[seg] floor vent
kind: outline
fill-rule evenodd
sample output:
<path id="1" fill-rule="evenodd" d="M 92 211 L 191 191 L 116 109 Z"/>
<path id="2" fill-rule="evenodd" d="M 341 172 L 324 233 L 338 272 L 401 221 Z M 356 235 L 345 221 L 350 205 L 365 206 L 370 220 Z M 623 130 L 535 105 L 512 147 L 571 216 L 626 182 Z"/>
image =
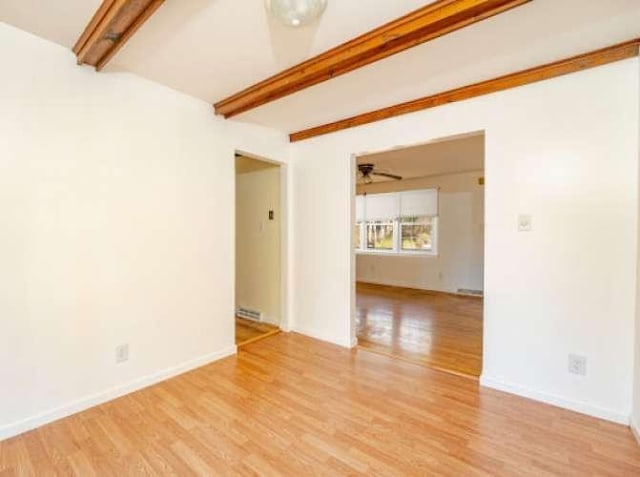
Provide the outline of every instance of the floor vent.
<path id="1" fill-rule="evenodd" d="M 457 292 L 458 294 L 463 295 L 477 296 L 481 297 L 483 296 L 483 292 L 482 290 L 464 289 L 458 289 Z"/>
<path id="2" fill-rule="evenodd" d="M 262 321 L 262 314 L 260 311 L 247 308 L 243 307 L 240 307 L 237 311 L 237 316 L 247 319 L 255 321 Z"/>

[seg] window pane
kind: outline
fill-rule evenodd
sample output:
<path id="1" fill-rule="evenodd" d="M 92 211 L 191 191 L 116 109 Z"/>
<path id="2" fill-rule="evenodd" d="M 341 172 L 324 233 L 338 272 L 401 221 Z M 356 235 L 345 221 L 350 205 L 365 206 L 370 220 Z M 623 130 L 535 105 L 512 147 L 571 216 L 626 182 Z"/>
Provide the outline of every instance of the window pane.
<path id="1" fill-rule="evenodd" d="M 354 235 L 354 247 L 357 249 L 361 249 L 361 230 L 362 224 L 358 222 L 355 226 Z"/>
<path id="2" fill-rule="evenodd" d="M 393 222 L 369 222 L 367 225 L 367 248 L 377 250 L 393 250 Z"/>
<path id="3" fill-rule="evenodd" d="M 432 235 L 433 225 L 431 217 L 403 217 L 400 224 L 401 230 L 401 246 L 402 250 L 429 251 L 433 249 L 432 240 Z"/>

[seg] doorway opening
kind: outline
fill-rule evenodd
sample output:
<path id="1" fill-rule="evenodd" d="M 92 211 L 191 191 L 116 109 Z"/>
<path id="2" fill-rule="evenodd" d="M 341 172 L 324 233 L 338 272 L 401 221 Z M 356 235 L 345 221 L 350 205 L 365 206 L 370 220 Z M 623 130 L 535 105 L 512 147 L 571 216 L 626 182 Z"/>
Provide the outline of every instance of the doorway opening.
<path id="1" fill-rule="evenodd" d="M 236 192 L 235 297 L 235 327 L 236 345 L 240 347 L 271 336 L 279 332 L 284 319 L 283 295 L 283 223 L 284 199 L 282 182 L 284 166 L 278 163 L 256 158 L 245 153 L 235 152 Z"/>
<path id="2" fill-rule="evenodd" d="M 392 356 L 451 373 L 477 378 L 482 371 L 484 263 L 484 132 L 478 132 L 436 140 L 424 144 L 357 156 L 354 160 L 355 192 L 354 252 L 355 256 L 355 329 L 359 348 Z"/>

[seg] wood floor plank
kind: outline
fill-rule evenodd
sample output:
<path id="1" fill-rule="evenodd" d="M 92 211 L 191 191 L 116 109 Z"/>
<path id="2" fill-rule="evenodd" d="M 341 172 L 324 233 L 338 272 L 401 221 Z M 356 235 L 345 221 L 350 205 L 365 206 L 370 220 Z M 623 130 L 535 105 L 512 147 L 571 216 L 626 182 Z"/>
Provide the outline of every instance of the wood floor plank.
<path id="1" fill-rule="evenodd" d="M 235 326 L 236 332 L 236 346 L 243 346 L 267 337 L 276 334 L 280 331 L 278 327 L 264 322 L 258 322 L 237 317 L 236 318 Z"/>
<path id="2" fill-rule="evenodd" d="M 356 283 L 357 334 L 359 346 L 367 350 L 396 357 L 410 361 L 424 364 L 435 369 L 477 378 L 482 370 L 483 302 L 481 297 L 465 296 L 365 283 Z"/>
<path id="3" fill-rule="evenodd" d="M 477 382 L 377 354 L 342 348 L 299 335 L 282 333 L 244 347 L 239 354 L 22 435 L 0 443 L 0 476 L 53 475 L 252 475 L 353 475 L 534 476 L 577 475 L 625 476 L 640 475 L 640 450 L 629 428 L 478 386 Z"/>

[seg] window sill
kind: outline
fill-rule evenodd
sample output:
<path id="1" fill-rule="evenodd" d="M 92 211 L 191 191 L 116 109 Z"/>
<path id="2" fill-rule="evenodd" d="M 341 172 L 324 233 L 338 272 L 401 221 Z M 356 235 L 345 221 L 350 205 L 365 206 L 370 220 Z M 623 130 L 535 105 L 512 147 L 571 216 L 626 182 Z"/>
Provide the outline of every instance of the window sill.
<path id="1" fill-rule="evenodd" d="M 355 250 L 356 255 L 377 256 L 392 257 L 409 257 L 432 258 L 437 258 L 438 256 L 437 252 L 427 251 L 404 251 L 400 252 L 386 251 L 362 250 Z"/>

